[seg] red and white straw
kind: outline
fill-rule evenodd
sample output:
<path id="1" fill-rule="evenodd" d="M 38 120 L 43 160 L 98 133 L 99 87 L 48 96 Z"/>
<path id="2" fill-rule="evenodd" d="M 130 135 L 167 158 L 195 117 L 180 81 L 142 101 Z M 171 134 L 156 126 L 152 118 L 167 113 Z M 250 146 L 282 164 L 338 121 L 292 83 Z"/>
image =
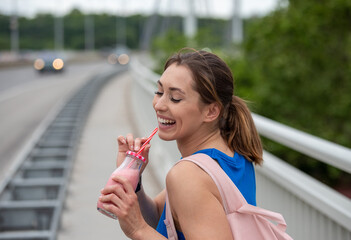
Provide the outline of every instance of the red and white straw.
<path id="1" fill-rule="evenodd" d="M 155 135 L 158 130 L 158 128 L 156 127 L 144 143 L 141 147 L 137 153 L 138 155 L 143 151 L 146 146 L 151 140 L 154 135 Z"/>

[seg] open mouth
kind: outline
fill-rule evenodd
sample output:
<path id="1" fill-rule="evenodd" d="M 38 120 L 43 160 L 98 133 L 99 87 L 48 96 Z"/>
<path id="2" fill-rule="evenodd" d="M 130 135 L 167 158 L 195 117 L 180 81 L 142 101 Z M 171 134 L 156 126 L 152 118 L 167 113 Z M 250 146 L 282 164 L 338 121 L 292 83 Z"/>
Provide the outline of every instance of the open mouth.
<path id="1" fill-rule="evenodd" d="M 175 124 L 176 122 L 172 120 L 166 119 L 159 117 L 158 118 L 158 122 L 163 125 L 169 126 Z"/>

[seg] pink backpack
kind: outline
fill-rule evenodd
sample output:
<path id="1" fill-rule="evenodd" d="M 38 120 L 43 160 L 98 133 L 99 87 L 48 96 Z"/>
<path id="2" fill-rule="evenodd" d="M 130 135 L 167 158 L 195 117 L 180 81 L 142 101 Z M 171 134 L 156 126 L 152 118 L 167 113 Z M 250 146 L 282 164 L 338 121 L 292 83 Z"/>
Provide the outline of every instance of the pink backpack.
<path id="1" fill-rule="evenodd" d="M 206 154 L 196 154 L 178 161 L 190 161 L 195 163 L 210 175 L 217 186 L 223 201 L 223 206 L 232 231 L 233 237 L 234 240 L 293 240 L 285 231 L 286 229 L 286 223 L 281 214 L 270 211 L 248 204 L 236 186 L 215 161 Z M 168 195 L 166 191 L 166 215 L 165 224 L 167 228 L 168 239 L 177 240 L 178 238 L 169 205 Z M 273 220 L 276 224 L 272 223 Z"/>

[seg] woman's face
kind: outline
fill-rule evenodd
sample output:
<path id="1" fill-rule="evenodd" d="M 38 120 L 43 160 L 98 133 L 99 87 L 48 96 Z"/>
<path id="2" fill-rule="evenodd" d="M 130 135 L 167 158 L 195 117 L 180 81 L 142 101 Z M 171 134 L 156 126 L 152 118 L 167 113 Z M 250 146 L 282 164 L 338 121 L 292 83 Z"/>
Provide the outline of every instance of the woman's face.
<path id="1" fill-rule="evenodd" d="M 164 140 L 178 140 L 193 136 L 201 125 L 203 117 L 202 109 L 204 105 L 200 100 L 200 95 L 192 87 L 195 83 L 192 77 L 192 73 L 187 67 L 179 65 L 173 64 L 164 71 L 158 83 L 158 87 L 153 100 L 153 106 L 156 112 L 159 128 L 159 137 Z"/>

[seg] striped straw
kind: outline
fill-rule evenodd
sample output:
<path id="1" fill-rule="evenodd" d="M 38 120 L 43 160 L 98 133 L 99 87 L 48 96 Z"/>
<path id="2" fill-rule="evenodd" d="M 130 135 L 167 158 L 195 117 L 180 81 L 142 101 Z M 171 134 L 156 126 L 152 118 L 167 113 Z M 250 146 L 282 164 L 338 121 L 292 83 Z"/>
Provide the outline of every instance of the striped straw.
<path id="1" fill-rule="evenodd" d="M 136 156 L 141 155 L 139 154 L 143 151 L 146 146 L 151 140 L 154 135 L 155 135 L 158 130 L 157 126 L 150 135 L 142 146 L 136 154 Z M 127 167 L 128 168 L 130 168 L 134 162 L 135 160 L 134 158 L 129 164 Z"/>
<path id="2" fill-rule="evenodd" d="M 158 130 L 158 128 L 156 127 L 144 143 L 141 147 L 137 153 L 138 155 L 143 151 L 146 146 L 151 140 L 154 135 L 155 135 Z"/>

